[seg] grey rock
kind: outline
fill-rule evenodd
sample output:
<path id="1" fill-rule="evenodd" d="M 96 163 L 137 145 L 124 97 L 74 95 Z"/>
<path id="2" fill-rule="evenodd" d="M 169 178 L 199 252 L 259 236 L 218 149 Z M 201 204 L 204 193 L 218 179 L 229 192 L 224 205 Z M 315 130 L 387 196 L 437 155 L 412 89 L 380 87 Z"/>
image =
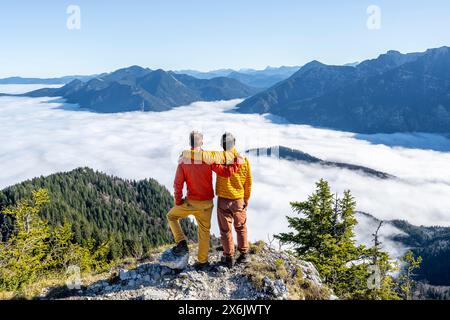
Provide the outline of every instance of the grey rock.
<path id="1" fill-rule="evenodd" d="M 172 273 L 172 269 L 169 267 L 162 267 L 160 271 L 161 276 L 167 275 Z"/>
<path id="2" fill-rule="evenodd" d="M 105 287 L 109 285 L 110 285 L 109 281 L 103 280 L 105 281 L 102 281 L 98 284 L 102 287 Z"/>
<path id="3" fill-rule="evenodd" d="M 309 279 L 317 285 L 320 285 L 322 283 L 321 279 L 317 276 L 313 274 L 312 274 L 308 276 L 308 280 Z"/>
<path id="4" fill-rule="evenodd" d="M 279 279 L 278 279 L 274 281 L 274 293 L 275 297 L 279 298 L 283 298 L 287 296 L 288 292 L 288 290 L 283 280 Z"/>
<path id="5" fill-rule="evenodd" d="M 285 299 L 289 298 L 286 280 L 272 279 L 266 276 L 263 280 L 262 289 L 257 288 L 245 273 L 245 266 L 237 265 L 232 270 L 219 265 L 204 272 L 198 272 L 191 266 L 195 259 L 191 259 L 190 264 L 181 271 L 174 270 L 166 266 L 162 266 L 156 263 L 141 265 L 132 270 L 119 270 L 119 276 L 121 280 L 111 284 L 105 280 L 92 284 L 86 291 L 89 297 L 95 300 L 108 300 L 112 299 L 129 300 L 171 300 L 175 299 L 216 300 L 243 299 L 247 300 L 258 299 Z M 260 255 L 256 255 L 251 258 L 271 266 L 279 259 L 283 259 L 288 273 L 294 275 L 299 268 L 303 270 L 303 277 L 319 286 L 323 285 L 320 281 L 320 277 L 314 265 L 266 247 Z M 212 253 L 209 258 L 213 264 L 220 260 L 220 253 Z M 86 295 L 78 294 L 78 298 L 86 298 Z M 331 295 L 330 299 L 338 298 Z"/>
<path id="6" fill-rule="evenodd" d="M 125 280 L 129 279 L 130 277 L 128 270 L 122 269 L 120 269 L 119 272 L 119 276 L 120 280 L 124 281 Z"/>
<path id="7" fill-rule="evenodd" d="M 153 275 L 153 279 L 157 281 L 157 279 L 158 281 L 161 277 L 160 273 L 154 273 Z"/>
<path id="8" fill-rule="evenodd" d="M 282 298 L 287 297 L 288 291 L 288 290 L 283 280 L 279 279 L 273 281 L 269 278 L 267 276 L 263 278 L 264 290 L 264 292 L 274 297 L 275 298 Z"/>
<path id="9" fill-rule="evenodd" d="M 227 273 L 228 269 L 226 267 L 222 266 L 218 266 L 217 268 L 217 272 L 222 273 Z"/>
<path id="10" fill-rule="evenodd" d="M 169 299 L 169 295 L 168 292 L 163 291 L 159 290 L 150 289 L 146 291 L 145 290 L 143 297 L 144 300 L 167 300 Z"/>
<path id="11" fill-rule="evenodd" d="M 273 287 L 273 283 L 271 279 L 266 276 L 263 279 L 264 291 L 267 292 Z"/>
<path id="12" fill-rule="evenodd" d="M 175 269 L 182 270 L 186 268 L 188 264 L 189 258 L 189 253 L 188 253 L 181 257 L 175 256 L 172 251 L 172 249 L 169 249 L 164 252 L 161 256 L 160 260 L 160 264 L 167 267 L 171 269 Z"/>
<path id="13" fill-rule="evenodd" d="M 219 288 L 219 292 L 223 294 L 228 294 L 228 287 L 224 286 L 223 286 Z"/>

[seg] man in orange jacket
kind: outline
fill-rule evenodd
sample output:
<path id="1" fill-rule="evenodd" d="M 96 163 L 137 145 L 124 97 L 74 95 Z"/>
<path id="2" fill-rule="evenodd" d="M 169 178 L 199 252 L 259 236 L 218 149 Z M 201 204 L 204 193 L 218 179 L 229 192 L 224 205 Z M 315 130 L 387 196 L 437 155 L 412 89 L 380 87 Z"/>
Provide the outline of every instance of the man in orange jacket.
<path id="1" fill-rule="evenodd" d="M 175 255 L 182 256 L 189 252 L 186 238 L 178 221 L 193 214 L 197 222 L 198 228 L 198 262 L 193 266 L 198 270 L 204 270 L 209 266 L 208 257 L 210 234 L 211 218 L 213 207 L 214 190 L 212 184 L 212 171 L 216 172 L 217 176 L 228 177 L 233 175 L 239 167 L 237 160 L 232 165 L 207 164 L 201 161 L 194 161 L 181 157 L 177 169 L 174 184 L 174 195 L 175 205 L 169 212 L 167 216 L 171 230 L 177 244 L 172 250 Z M 203 142 L 203 136 L 200 132 L 194 131 L 190 134 L 191 153 L 199 153 L 200 159 L 202 159 L 201 155 Z M 183 200 L 183 189 L 185 182 L 187 186 L 187 197 Z"/>

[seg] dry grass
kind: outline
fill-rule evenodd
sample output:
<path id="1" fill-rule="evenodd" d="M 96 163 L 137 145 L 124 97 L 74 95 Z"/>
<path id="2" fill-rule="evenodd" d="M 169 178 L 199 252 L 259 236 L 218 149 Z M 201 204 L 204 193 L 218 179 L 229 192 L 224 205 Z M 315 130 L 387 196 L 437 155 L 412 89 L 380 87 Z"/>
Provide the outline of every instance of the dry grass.
<path id="1" fill-rule="evenodd" d="M 88 286 L 98 281 L 106 279 L 112 280 L 118 275 L 118 271 L 120 268 L 127 269 L 133 269 L 137 267 L 138 263 L 145 262 L 152 262 L 155 260 L 155 256 L 159 254 L 173 246 L 173 244 L 169 244 L 154 248 L 144 254 L 142 259 L 139 260 L 132 257 L 128 258 L 124 258 L 114 262 L 109 266 L 108 271 L 100 273 L 91 273 L 82 275 L 82 286 Z M 26 299 L 28 300 L 40 295 L 44 289 L 60 287 L 64 287 L 68 276 L 64 273 L 47 275 L 29 285 L 17 292 L 0 291 L 0 300 L 21 299 Z M 196 244 L 190 244 L 189 246 L 191 250 L 196 250 Z"/>
<path id="2" fill-rule="evenodd" d="M 271 279 L 275 279 L 275 274 L 274 269 L 269 266 L 269 265 L 265 263 L 260 261 L 256 261 L 252 259 L 248 264 L 245 270 L 245 273 L 257 290 L 262 290 L 264 285 L 263 280 L 266 276 L 270 278 Z"/>
<path id="3" fill-rule="evenodd" d="M 283 280 L 289 292 L 288 298 L 292 300 L 324 300 L 329 299 L 330 291 L 324 286 L 318 286 L 313 282 L 304 278 L 301 268 L 297 268 L 293 271 L 287 264 L 288 262 L 280 258 L 273 261 L 271 261 L 265 257 L 265 243 L 261 241 L 251 245 L 250 252 L 252 253 L 251 258 L 246 267 L 245 273 L 257 290 L 262 290 L 264 285 L 263 277 L 267 277 L 272 280 L 279 279 Z"/>
<path id="4" fill-rule="evenodd" d="M 251 244 L 250 245 L 249 253 L 252 254 L 260 254 L 263 250 L 265 248 L 266 244 L 264 241 L 261 240 Z"/>
<path id="5" fill-rule="evenodd" d="M 0 300 L 22 299 L 26 300 L 30 300 L 42 294 L 43 290 L 46 289 L 61 287 L 61 288 L 66 287 L 67 275 L 63 273 L 53 274 L 42 278 L 28 285 L 19 291 L 15 292 L 4 291 L 0 291 Z M 108 272 L 102 272 L 104 273 L 87 274 L 83 274 L 81 280 L 82 286 L 88 286 L 100 280 L 107 278 L 111 274 Z"/>
<path id="6" fill-rule="evenodd" d="M 326 287 L 317 285 L 313 282 L 309 280 L 304 278 L 301 269 L 297 268 L 294 275 L 290 279 L 292 280 L 287 282 L 287 286 L 290 294 L 289 298 L 292 300 L 325 300 L 329 299 L 330 295 L 330 291 Z"/>
<path id="7" fill-rule="evenodd" d="M 14 298 L 14 293 L 10 292 L 2 291 L 0 291 L 0 300 L 10 300 Z"/>
<path id="8" fill-rule="evenodd" d="M 54 274 L 56 275 L 49 276 L 44 278 L 44 277 L 26 286 L 19 291 L 12 292 L 10 291 L 0 291 L 0 300 L 23 299 L 27 300 L 37 296 L 41 294 L 42 290 L 45 288 L 61 286 L 65 284 L 65 278 L 61 276 Z"/>

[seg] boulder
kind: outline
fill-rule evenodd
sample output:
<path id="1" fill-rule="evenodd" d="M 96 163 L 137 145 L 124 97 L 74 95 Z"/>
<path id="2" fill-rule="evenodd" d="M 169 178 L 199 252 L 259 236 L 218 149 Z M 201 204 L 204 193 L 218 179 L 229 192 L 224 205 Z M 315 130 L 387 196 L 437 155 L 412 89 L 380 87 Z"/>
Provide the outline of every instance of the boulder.
<path id="1" fill-rule="evenodd" d="M 286 298 L 288 294 L 288 290 L 283 280 L 279 279 L 272 281 L 269 277 L 265 276 L 263 280 L 264 288 L 264 292 L 272 296 L 277 299 L 284 299 Z"/>
<path id="2" fill-rule="evenodd" d="M 172 249 L 169 249 L 164 252 L 161 256 L 160 261 L 160 265 L 167 267 L 171 269 L 182 270 L 186 268 L 188 264 L 189 258 L 189 253 L 188 253 L 183 256 L 177 256 L 173 254 Z"/>
<path id="3" fill-rule="evenodd" d="M 120 269 L 119 272 L 119 276 L 120 280 L 124 281 L 125 280 L 129 279 L 130 277 L 128 270 L 122 269 Z"/>

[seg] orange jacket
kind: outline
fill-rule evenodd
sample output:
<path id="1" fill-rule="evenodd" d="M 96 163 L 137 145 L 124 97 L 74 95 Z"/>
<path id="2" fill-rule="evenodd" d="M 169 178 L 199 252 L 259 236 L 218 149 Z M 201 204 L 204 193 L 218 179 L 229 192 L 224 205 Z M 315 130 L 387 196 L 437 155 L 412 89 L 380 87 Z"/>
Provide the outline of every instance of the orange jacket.
<path id="1" fill-rule="evenodd" d="M 220 165 L 214 164 L 210 165 L 203 163 L 198 164 L 196 163 L 186 163 L 181 160 L 178 165 L 174 182 L 174 197 L 176 205 L 181 205 L 183 202 L 183 192 L 184 182 L 187 186 L 187 199 L 190 200 L 206 201 L 214 198 L 214 192 L 212 182 L 212 171 L 216 172 L 217 176 L 230 177 L 239 169 L 239 164 L 235 163 L 232 165 Z"/>

